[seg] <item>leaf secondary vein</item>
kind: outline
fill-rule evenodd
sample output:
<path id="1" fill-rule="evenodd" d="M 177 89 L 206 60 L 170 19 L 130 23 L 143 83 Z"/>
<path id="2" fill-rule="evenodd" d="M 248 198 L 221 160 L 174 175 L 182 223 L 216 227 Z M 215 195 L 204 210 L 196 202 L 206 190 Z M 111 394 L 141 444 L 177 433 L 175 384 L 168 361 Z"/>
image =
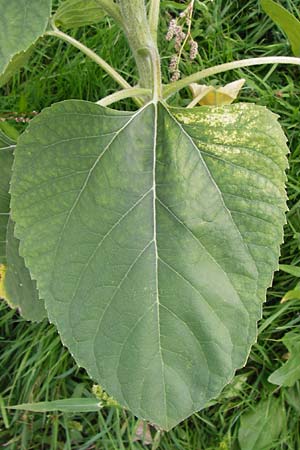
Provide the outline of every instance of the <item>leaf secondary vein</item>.
<path id="1" fill-rule="evenodd" d="M 121 127 L 116 133 L 112 139 L 107 145 L 97 158 L 89 171 L 87 176 L 70 210 L 62 227 L 56 247 L 55 252 L 54 259 L 53 268 L 55 268 L 56 264 L 55 265 L 58 252 L 63 236 L 65 230 L 73 213 L 87 185 L 92 174 L 97 166 L 99 162 L 105 154 L 107 150 L 111 147 L 112 143 L 115 141 L 122 131 L 124 131 L 130 124 L 148 105 L 145 106 L 132 115 L 126 123 L 126 124 Z M 52 270 L 51 283 L 52 285 L 54 274 L 54 270 Z"/>

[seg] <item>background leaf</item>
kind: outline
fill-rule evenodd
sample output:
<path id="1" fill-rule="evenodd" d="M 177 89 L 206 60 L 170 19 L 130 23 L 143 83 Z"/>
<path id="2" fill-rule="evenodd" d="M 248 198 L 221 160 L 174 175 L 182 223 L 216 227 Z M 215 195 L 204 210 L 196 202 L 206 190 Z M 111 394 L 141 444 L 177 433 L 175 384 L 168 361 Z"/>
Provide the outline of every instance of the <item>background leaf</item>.
<path id="1" fill-rule="evenodd" d="M 19 137 L 19 133 L 16 128 L 5 121 L 3 122 L 0 121 L 0 148 L 12 145 L 15 145 L 16 141 Z"/>
<path id="2" fill-rule="evenodd" d="M 54 20 L 57 26 L 62 26 L 66 28 L 74 28 L 82 26 L 89 25 L 97 23 L 102 20 L 105 16 L 105 12 L 102 7 L 97 0 L 64 0 L 60 5 L 54 16 Z"/>
<path id="3" fill-rule="evenodd" d="M 287 36 L 291 45 L 293 53 L 296 57 L 300 56 L 300 21 L 294 16 L 286 9 L 282 6 L 276 2 L 272 0 L 261 0 L 261 5 L 263 9 L 270 17 L 284 32 Z"/>
<path id="4" fill-rule="evenodd" d="M 232 378 L 235 369 L 245 363 L 250 347 L 256 337 L 256 322 L 260 317 L 266 289 L 271 283 L 273 271 L 277 266 L 286 206 L 285 197 L 286 140 L 275 116 L 264 108 L 249 104 L 238 104 L 220 108 L 168 109 L 151 103 L 135 113 L 124 113 L 81 101 L 67 101 L 53 106 L 34 119 L 18 142 L 12 186 L 12 211 L 18 237 L 22 242 L 21 251 L 45 301 L 50 318 L 57 326 L 64 342 L 77 360 L 108 393 L 138 416 L 169 429 L 196 410 L 204 407 Z"/>
<path id="5" fill-rule="evenodd" d="M 31 46 L 46 30 L 51 13 L 51 0 L 0 0 L 0 77 L 4 77 L 7 82 L 8 77 L 8 73 L 12 74 L 12 68 L 19 68 L 21 60 L 25 58 L 25 51 L 27 56 L 27 52 Z"/>
<path id="6" fill-rule="evenodd" d="M 285 419 L 285 413 L 280 403 L 280 401 L 272 397 L 269 401 L 260 401 L 253 409 L 253 410 L 242 415 L 238 436 L 238 438 L 241 450 L 270 450 L 276 448 L 276 442 L 282 430 Z"/>
<path id="7" fill-rule="evenodd" d="M 290 290 L 285 294 L 281 300 L 281 303 L 283 303 L 287 301 L 292 299 L 295 300 L 299 300 L 300 298 L 300 282 L 298 282 L 295 288 Z"/>
<path id="8" fill-rule="evenodd" d="M 46 402 L 30 403 L 26 403 L 12 406 L 8 407 L 10 409 L 23 410 L 35 412 L 50 412 L 57 411 L 69 413 L 92 412 L 99 411 L 101 408 L 101 403 L 97 399 L 93 398 L 70 398 L 68 399 L 58 400 Z"/>
<path id="9" fill-rule="evenodd" d="M 300 276 L 300 267 L 291 265 L 280 264 L 282 265 L 279 265 L 279 269 L 294 276 L 299 278 Z"/>
<path id="10" fill-rule="evenodd" d="M 300 384 L 298 381 L 293 387 L 289 388 L 283 390 L 285 399 L 290 406 L 292 406 L 297 414 L 300 415 Z"/>
<path id="11" fill-rule="evenodd" d="M 296 381 L 300 379 L 300 333 L 296 331 L 292 331 L 284 335 L 282 340 L 283 344 L 288 348 L 289 354 L 288 361 L 281 367 L 275 371 L 269 376 L 268 381 L 271 383 L 282 386 L 292 387 Z"/>
<path id="12" fill-rule="evenodd" d="M 238 96 L 246 80 L 244 79 L 239 79 L 224 86 L 218 87 L 211 86 L 207 85 L 202 85 L 195 83 L 193 83 L 189 86 L 192 92 L 194 98 L 200 96 L 198 104 L 203 105 L 228 105 L 232 103 Z"/>

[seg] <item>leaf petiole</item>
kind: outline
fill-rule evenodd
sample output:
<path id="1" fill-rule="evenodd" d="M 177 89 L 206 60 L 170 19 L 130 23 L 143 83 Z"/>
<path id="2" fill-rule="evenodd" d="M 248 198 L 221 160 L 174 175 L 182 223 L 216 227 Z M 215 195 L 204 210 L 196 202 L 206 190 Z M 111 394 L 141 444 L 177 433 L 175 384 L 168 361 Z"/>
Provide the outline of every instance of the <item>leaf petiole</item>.
<path id="1" fill-rule="evenodd" d="M 151 0 L 149 14 L 149 25 L 151 34 L 154 42 L 157 42 L 157 32 L 159 21 L 160 4 L 160 0 Z"/>
<path id="2" fill-rule="evenodd" d="M 270 64 L 291 64 L 300 65 L 300 58 L 296 57 L 275 56 L 273 57 L 268 57 L 252 58 L 235 61 L 211 67 L 197 72 L 193 74 L 175 82 L 169 84 L 165 86 L 163 96 L 165 99 L 169 97 L 178 91 L 188 86 L 192 83 L 196 82 L 204 78 L 224 72 L 235 69 L 257 65 Z"/>
<path id="3" fill-rule="evenodd" d="M 96 103 L 101 106 L 107 106 L 111 105 L 111 104 L 124 99 L 132 97 L 149 96 L 151 95 L 151 90 L 149 89 L 142 88 L 136 87 L 132 87 L 134 88 L 125 89 L 114 93 L 103 98 L 97 102 Z"/>

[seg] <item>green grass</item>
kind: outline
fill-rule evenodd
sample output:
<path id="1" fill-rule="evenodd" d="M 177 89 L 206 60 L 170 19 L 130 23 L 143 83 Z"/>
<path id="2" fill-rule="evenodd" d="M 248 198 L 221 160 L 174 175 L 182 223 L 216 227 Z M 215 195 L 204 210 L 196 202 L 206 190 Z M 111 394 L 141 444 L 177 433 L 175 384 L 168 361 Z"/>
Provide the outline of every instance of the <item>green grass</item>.
<path id="1" fill-rule="evenodd" d="M 284 304 L 279 303 L 282 296 L 297 284 L 297 278 L 282 272 L 277 272 L 267 298 L 259 328 L 258 341 L 253 347 L 246 366 L 238 372 L 232 386 L 227 387 L 214 404 L 193 416 L 168 433 L 161 434 L 152 428 L 153 444 L 146 447 L 140 442 L 134 442 L 138 421 L 129 412 L 113 407 L 104 408 L 101 412 L 71 415 L 60 413 L 38 414 L 6 411 L 4 405 L 57 399 L 67 397 L 92 395 L 92 382 L 84 371 L 78 368 L 66 349 L 62 345 L 54 327 L 45 323 L 35 325 L 25 322 L 1 301 L 0 308 L 0 404 L 2 411 L 0 422 L 0 444 L 11 450 L 37 450 L 132 449 L 197 450 L 238 449 L 237 438 L 241 414 L 254 408 L 257 403 L 273 394 L 279 398 L 286 413 L 282 434 L 271 449 L 300 450 L 300 409 L 292 405 L 291 396 L 300 404 L 300 382 L 290 389 L 278 388 L 267 381 L 269 375 L 282 364 L 286 349 L 281 342 L 283 335 L 292 329 L 298 329 L 300 321 L 300 301 L 292 300 Z M 41 42 L 26 68 L 0 91 L 0 116 L 5 117 L 13 112 L 27 116 L 33 111 L 39 111 L 55 102 L 71 98 L 79 98 L 95 101 L 115 90 L 116 86 L 101 69 L 64 43 L 48 38 Z M 253 56 L 290 54 L 290 48 L 284 36 L 261 11 L 257 1 L 217 0 L 213 1 L 205 0 L 197 8 L 193 23 L 193 36 L 199 42 L 200 56 L 192 63 L 185 54 L 180 70 L 187 75 L 207 66 Z M 299 69 L 294 67 L 259 67 L 220 74 L 209 81 L 225 83 L 244 76 L 247 81 L 239 100 L 265 105 L 278 114 L 288 138 L 291 151 L 287 187 L 289 198 L 289 209 L 281 260 L 283 264 L 300 265 L 300 98 Z M 124 36 L 108 18 L 97 27 L 83 28 L 75 32 L 76 37 L 97 51 L 129 81 L 136 82 L 137 76 Z M 164 81 L 169 82 L 168 64 L 173 48 L 164 38 L 169 18 L 185 2 L 162 0 L 161 47 Z M 173 105 L 186 105 L 189 98 L 188 90 L 184 90 L 170 100 Z M 299 16 L 300 1 L 290 0 L 281 3 Z M 115 106 L 119 108 L 134 109 L 132 101 L 125 101 Z M 25 125 L 18 124 L 22 130 Z"/>

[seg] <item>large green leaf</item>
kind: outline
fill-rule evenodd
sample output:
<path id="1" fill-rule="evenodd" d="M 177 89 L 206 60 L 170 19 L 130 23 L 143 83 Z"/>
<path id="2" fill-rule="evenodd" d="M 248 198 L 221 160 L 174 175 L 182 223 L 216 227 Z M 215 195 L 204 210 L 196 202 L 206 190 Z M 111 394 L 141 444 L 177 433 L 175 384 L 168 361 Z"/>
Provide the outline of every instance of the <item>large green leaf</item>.
<path id="1" fill-rule="evenodd" d="M 261 5 L 264 10 L 270 17 L 284 32 L 287 36 L 291 45 L 293 52 L 296 57 L 300 56 L 300 21 L 294 16 L 286 9 L 278 3 L 272 0 L 261 0 Z"/>
<path id="2" fill-rule="evenodd" d="M 283 427 L 285 419 L 285 411 L 282 406 L 280 400 L 271 397 L 269 401 L 262 401 L 257 404 L 253 410 L 242 415 L 238 436 L 238 438 L 241 450 L 271 450 L 278 448 L 276 444 Z"/>
<path id="3" fill-rule="evenodd" d="M 7 78 L 7 70 L 10 70 L 12 66 L 8 67 L 13 58 L 16 65 L 16 57 L 18 62 L 18 69 L 20 66 L 20 60 L 26 56 L 24 52 L 28 50 L 33 43 L 45 32 L 51 12 L 51 6 L 52 0 L 0 0 L 0 76 L 4 76 Z"/>
<path id="4" fill-rule="evenodd" d="M 105 11 L 103 9 L 98 0 L 64 0 L 60 5 L 54 16 L 54 19 L 57 26 L 61 25 L 66 28 L 70 28 L 77 27 L 94 24 L 102 20 L 105 15 Z"/>
<path id="5" fill-rule="evenodd" d="M 17 235 L 21 240 L 21 251 L 45 301 L 50 318 L 57 326 L 63 340 L 79 364 L 121 404 L 131 409 L 136 415 L 169 429 L 216 396 L 233 375 L 235 369 L 245 363 L 250 347 L 256 337 L 256 322 L 261 316 L 261 305 L 277 264 L 284 220 L 285 196 L 286 140 L 275 116 L 266 109 L 251 104 L 167 110 L 164 106 L 151 103 L 135 113 L 118 112 L 85 101 L 66 101 L 49 108 L 33 120 L 18 144 L 12 184 L 12 211 Z"/>
<path id="6" fill-rule="evenodd" d="M 13 151 L 15 147 L 15 142 L 0 131 L 0 168 L 1 172 L 0 181 L 0 297 L 4 298 L 12 308 L 18 308 L 23 317 L 28 320 L 39 321 L 47 316 L 43 302 L 38 299 L 38 293 L 36 287 L 36 283 L 32 281 L 28 270 L 25 266 L 24 260 L 19 254 L 19 241 L 14 236 L 14 227 L 13 222 L 9 219 L 10 211 L 10 204 L 9 187 L 12 173 L 13 155 Z"/>

